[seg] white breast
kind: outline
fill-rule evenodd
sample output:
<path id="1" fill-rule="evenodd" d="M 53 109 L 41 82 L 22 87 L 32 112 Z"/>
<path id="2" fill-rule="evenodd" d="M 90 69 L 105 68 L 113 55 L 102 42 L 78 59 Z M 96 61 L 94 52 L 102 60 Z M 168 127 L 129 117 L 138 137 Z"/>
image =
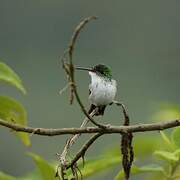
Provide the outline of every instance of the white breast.
<path id="1" fill-rule="evenodd" d="M 102 77 L 98 76 L 94 73 L 93 72 L 89 72 L 89 73 L 91 77 L 91 85 L 90 83 L 89 88 L 91 92 L 91 93 L 89 97 L 90 102 L 95 105 L 97 106 L 102 105 L 107 105 L 111 103 L 114 99 L 116 94 L 117 88 L 116 81 L 112 79 L 111 81 L 108 80 Z"/>

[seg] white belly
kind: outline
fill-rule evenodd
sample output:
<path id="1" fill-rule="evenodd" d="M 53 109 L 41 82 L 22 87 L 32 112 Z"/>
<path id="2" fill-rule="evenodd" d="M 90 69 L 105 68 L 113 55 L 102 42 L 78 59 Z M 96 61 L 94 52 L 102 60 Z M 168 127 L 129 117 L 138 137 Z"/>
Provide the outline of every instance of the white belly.
<path id="1" fill-rule="evenodd" d="M 91 92 L 89 99 L 91 103 L 97 106 L 103 105 L 107 105 L 111 103 L 114 99 L 116 94 L 117 89 L 116 85 L 116 81 L 114 80 L 108 81 L 110 80 L 105 80 L 101 77 L 97 77 L 97 74 L 96 77 L 92 77 L 92 81 L 89 87 Z"/>

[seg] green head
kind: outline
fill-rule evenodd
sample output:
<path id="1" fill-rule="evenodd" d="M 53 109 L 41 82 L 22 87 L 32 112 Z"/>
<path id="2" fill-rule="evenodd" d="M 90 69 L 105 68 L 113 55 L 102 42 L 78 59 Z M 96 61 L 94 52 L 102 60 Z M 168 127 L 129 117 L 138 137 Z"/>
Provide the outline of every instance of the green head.
<path id="1" fill-rule="evenodd" d="M 110 68 L 105 65 L 101 64 L 99 64 L 95 66 L 91 69 L 96 73 L 98 74 L 96 75 L 99 75 L 103 77 L 105 77 L 109 79 L 112 79 L 112 73 Z"/>
<path id="2" fill-rule="evenodd" d="M 77 67 L 75 67 L 76 69 L 81 70 L 85 70 L 91 72 L 93 72 L 100 76 L 101 76 L 110 80 L 112 79 L 112 74 L 110 68 L 105 65 L 101 64 L 99 64 L 97 65 L 92 68 Z"/>

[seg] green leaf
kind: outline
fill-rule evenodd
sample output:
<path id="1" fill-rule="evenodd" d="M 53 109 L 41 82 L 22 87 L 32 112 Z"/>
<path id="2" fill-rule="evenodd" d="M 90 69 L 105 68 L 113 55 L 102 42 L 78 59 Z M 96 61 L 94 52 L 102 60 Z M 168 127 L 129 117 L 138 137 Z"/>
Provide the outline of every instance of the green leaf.
<path id="1" fill-rule="evenodd" d="M 56 171 L 55 173 L 55 168 L 49 163 L 41 157 L 39 155 L 32 153 L 29 152 L 28 155 L 33 159 L 41 174 L 43 180 L 58 180 L 55 177 Z"/>
<path id="2" fill-rule="evenodd" d="M 0 180 L 44 180 L 41 176 L 40 171 L 39 173 L 38 169 L 37 169 L 33 170 L 33 171 L 26 174 L 26 175 L 19 176 L 17 177 L 16 175 L 16 177 L 9 175 L 5 174 L 5 173 L 0 171 Z"/>
<path id="3" fill-rule="evenodd" d="M 85 167 L 81 169 L 82 175 L 85 177 L 93 175 L 99 172 L 106 171 L 104 170 L 110 169 L 117 165 L 119 165 L 121 161 L 121 157 L 119 156 L 108 156 L 110 157 L 106 156 L 108 157 L 104 157 L 97 159 L 88 161 L 85 163 Z"/>
<path id="4" fill-rule="evenodd" d="M 26 92 L 26 91 L 23 85 L 21 80 L 17 74 L 8 66 L 4 63 L 0 62 L 0 81 L 2 81 L 10 84 L 14 86 L 18 89 L 25 94 Z"/>
<path id="5" fill-rule="evenodd" d="M 111 148 L 113 147 L 106 149 L 105 151 L 101 153 L 102 154 L 94 159 L 89 160 L 85 161 L 85 166 L 83 166 L 82 162 L 79 166 L 82 173 L 83 177 L 87 177 L 98 173 L 101 172 L 109 170 L 115 166 L 120 165 L 120 164 L 122 160 L 122 156 L 121 156 L 119 148 Z"/>
<path id="6" fill-rule="evenodd" d="M 155 164 L 151 164 L 153 165 L 148 165 L 140 167 L 133 165 L 131 169 L 131 174 L 133 175 L 141 173 L 152 173 L 156 172 L 165 173 L 164 169 L 160 166 Z M 117 175 L 116 174 L 115 180 L 122 180 L 124 176 L 124 171 L 122 170 L 121 169 Z"/>
<path id="7" fill-rule="evenodd" d="M 174 143 L 179 149 L 180 147 L 180 127 L 178 127 L 174 129 L 172 133 L 172 136 L 171 136 Z"/>
<path id="8" fill-rule="evenodd" d="M 16 180 L 16 178 L 12 176 L 6 174 L 0 171 L 0 180 Z"/>
<path id="9" fill-rule="evenodd" d="M 177 150 L 173 153 L 173 154 L 179 158 L 180 161 L 180 149 L 179 149 Z"/>
<path id="10" fill-rule="evenodd" d="M 158 147 L 159 149 L 159 145 L 161 142 L 161 148 L 164 148 L 166 146 L 164 142 L 162 144 L 162 140 L 160 136 L 157 136 L 157 134 L 148 134 L 144 135 L 140 134 L 136 134 L 136 135 L 133 140 L 134 140 L 133 143 L 134 155 L 135 153 L 136 157 L 145 158 L 148 156 L 152 156 L 152 154 Z M 120 151 L 119 145 L 110 145 L 112 146 L 108 147 L 109 154 L 114 155 L 121 156 Z"/>
<path id="11" fill-rule="evenodd" d="M 165 160 L 171 162 L 177 162 L 179 158 L 173 153 L 166 151 L 155 151 L 154 154 L 155 156 L 163 160 Z"/>
<path id="12" fill-rule="evenodd" d="M 160 142 L 162 141 L 160 137 L 161 136 L 153 135 L 143 135 L 142 137 L 142 134 L 140 135 L 137 134 L 134 138 L 134 143 L 133 141 L 134 147 L 134 153 L 135 153 L 137 157 L 147 157 L 149 155 L 151 156 L 154 151 L 158 147 Z"/>
<path id="13" fill-rule="evenodd" d="M 163 131 L 160 131 L 161 136 L 164 141 L 168 147 L 172 150 L 174 150 L 175 149 L 173 143 L 171 143 L 171 142 L 167 136 Z"/>
<path id="14" fill-rule="evenodd" d="M 78 166 L 81 172 L 83 177 L 87 177 L 91 176 L 100 172 L 106 171 L 107 173 L 107 170 L 113 168 L 115 166 L 120 164 L 121 160 L 121 158 L 116 156 L 117 157 L 108 156 L 110 157 L 101 157 L 91 160 L 89 160 L 85 161 L 85 165 L 84 168 L 82 163 L 78 163 L 80 164 Z M 67 174 L 69 178 L 70 180 L 72 177 L 72 175 L 70 171 L 69 170 Z"/>
<path id="15" fill-rule="evenodd" d="M 13 123 L 16 123 L 25 126 L 27 125 L 27 115 L 26 111 L 22 105 L 20 103 L 13 99 L 5 96 L 0 96 L 0 118 L 6 121 Z M 24 144 L 28 146 L 30 145 L 30 141 L 29 136 L 27 133 L 19 132 L 15 132 L 15 133 L 21 140 Z"/>

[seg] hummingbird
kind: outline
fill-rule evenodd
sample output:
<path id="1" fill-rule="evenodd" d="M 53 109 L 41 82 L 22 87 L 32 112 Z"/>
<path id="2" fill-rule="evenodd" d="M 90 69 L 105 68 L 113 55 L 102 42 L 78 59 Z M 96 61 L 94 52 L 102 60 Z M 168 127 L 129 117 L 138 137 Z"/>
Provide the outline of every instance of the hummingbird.
<path id="1" fill-rule="evenodd" d="M 97 110 L 95 114 L 96 116 L 103 115 L 104 115 L 104 112 L 107 105 L 111 105 L 113 102 L 115 98 L 117 90 L 117 85 L 116 80 L 113 79 L 111 69 L 107 66 L 103 64 L 98 64 L 91 68 L 79 67 L 75 67 L 75 69 L 79 70 L 83 70 L 88 71 L 89 74 L 91 78 L 91 82 L 89 85 L 89 100 L 91 104 L 88 113 L 91 114 L 95 109 Z"/>

